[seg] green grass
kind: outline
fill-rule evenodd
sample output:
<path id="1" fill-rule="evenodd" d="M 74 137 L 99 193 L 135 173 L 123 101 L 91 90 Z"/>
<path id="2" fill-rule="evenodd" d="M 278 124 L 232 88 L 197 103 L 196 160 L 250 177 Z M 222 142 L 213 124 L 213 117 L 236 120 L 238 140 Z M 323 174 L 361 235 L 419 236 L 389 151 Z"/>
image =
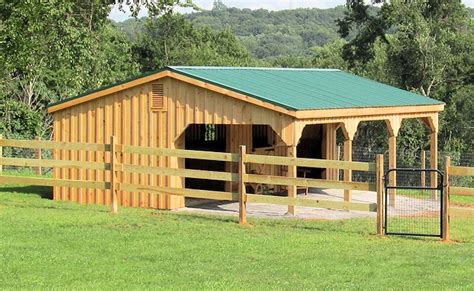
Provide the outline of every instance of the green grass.
<path id="1" fill-rule="evenodd" d="M 459 242 L 447 244 L 435 239 L 400 237 L 378 237 L 374 235 L 375 219 L 362 219 L 339 221 L 315 221 L 250 219 L 251 226 L 238 226 L 236 217 L 208 216 L 162 211 L 122 208 L 117 216 L 110 214 L 108 207 L 80 205 L 68 202 L 51 201 L 49 187 L 1 187 L 0 192 L 0 289 L 34 288 L 79 289 L 228 289 L 371 289 L 474 289 L 474 220 L 453 220 L 452 236 Z"/>

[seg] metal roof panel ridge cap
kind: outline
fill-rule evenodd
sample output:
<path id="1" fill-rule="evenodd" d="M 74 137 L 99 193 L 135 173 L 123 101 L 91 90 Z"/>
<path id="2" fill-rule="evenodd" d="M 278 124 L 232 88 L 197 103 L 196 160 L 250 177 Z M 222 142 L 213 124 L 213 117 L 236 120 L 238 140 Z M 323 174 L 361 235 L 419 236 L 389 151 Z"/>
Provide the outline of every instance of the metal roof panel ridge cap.
<path id="1" fill-rule="evenodd" d="M 342 71 L 338 69 L 326 68 L 290 68 L 268 67 L 240 67 L 218 66 L 169 66 L 166 68 L 168 68 L 176 70 L 191 69 L 208 70 L 220 70 L 218 69 L 225 70 L 267 70 L 288 71 L 319 71 L 340 72 Z"/>

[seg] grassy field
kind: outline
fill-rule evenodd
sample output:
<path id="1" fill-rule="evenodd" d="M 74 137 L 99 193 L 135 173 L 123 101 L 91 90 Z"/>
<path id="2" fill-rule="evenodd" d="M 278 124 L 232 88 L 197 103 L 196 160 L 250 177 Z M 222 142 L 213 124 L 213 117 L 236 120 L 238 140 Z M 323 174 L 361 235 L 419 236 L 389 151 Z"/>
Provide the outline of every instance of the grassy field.
<path id="1" fill-rule="evenodd" d="M 172 212 L 122 208 L 117 216 L 110 215 L 108 207 L 78 205 L 73 203 L 50 201 L 50 188 L 28 187 L 0 187 L 0 289 L 30 288 L 125 289 L 151 289 L 162 288 L 185 289 L 267 289 L 271 288 L 286 289 L 318 288 L 327 289 L 474 289 L 474 220 L 453 220 L 452 236 L 458 242 L 448 244 L 432 239 L 401 237 L 375 237 L 375 222 L 372 218 L 343 221 L 314 221 L 250 219 L 250 226 L 238 226 L 236 217 L 204 216 Z"/>

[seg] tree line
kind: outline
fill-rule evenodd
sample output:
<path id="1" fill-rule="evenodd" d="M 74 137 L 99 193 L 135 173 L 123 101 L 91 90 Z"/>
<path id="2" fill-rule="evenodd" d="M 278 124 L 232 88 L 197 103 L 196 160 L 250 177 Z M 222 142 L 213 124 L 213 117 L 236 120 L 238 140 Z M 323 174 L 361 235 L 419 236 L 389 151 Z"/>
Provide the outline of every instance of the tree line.
<path id="1" fill-rule="evenodd" d="M 149 13 L 149 17 L 116 23 L 107 18 L 115 2 L 110 0 L 14 1 L 0 3 L 0 133 L 15 138 L 49 137 L 51 133 L 51 121 L 45 111 L 48 104 L 121 80 L 168 65 L 262 66 L 337 68 L 445 102 L 447 106 L 440 119 L 440 149 L 453 153 L 472 152 L 474 148 L 473 69 L 474 57 L 472 53 L 474 44 L 472 11 L 457 0 L 390 1 L 374 0 L 371 6 L 361 0 L 348 0 L 347 5 L 328 10 L 300 9 L 273 12 L 262 9 L 256 10 L 229 8 L 220 1 L 215 1 L 213 10 L 203 12 L 189 0 L 145 0 Z M 427 146 L 426 127 L 418 121 L 404 121 L 399 142 L 400 148 L 408 158 Z M 376 123 L 361 124 L 354 145 L 369 148 L 386 148 L 386 130 L 384 124 Z M 123 9 L 126 5 L 136 15 L 140 7 L 140 1 L 117 1 Z M 174 11 L 179 6 L 196 8 L 194 13 L 183 15 Z"/>

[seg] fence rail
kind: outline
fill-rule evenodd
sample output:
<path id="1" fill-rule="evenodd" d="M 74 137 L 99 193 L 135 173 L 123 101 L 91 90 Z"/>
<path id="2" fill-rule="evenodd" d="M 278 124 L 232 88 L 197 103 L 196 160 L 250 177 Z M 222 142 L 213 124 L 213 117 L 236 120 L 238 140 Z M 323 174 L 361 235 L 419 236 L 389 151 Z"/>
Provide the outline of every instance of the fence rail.
<path id="1" fill-rule="evenodd" d="M 117 212 L 118 204 L 118 191 L 165 194 L 228 201 L 239 201 L 240 223 L 246 223 L 246 203 L 266 203 L 291 206 L 299 206 L 375 212 L 383 211 L 383 207 L 376 207 L 382 203 L 381 183 L 370 183 L 302 178 L 297 178 L 295 172 L 292 177 L 250 174 L 245 173 L 246 164 L 254 163 L 295 167 L 332 168 L 357 171 L 376 172 L 379 180 L 383 178 L 383 158 L 381 163 L 356 162 L 340 161 L 246 154 L 245 147 L 242 146 L 239 153 L 230 153 L 175 149 L 156 148 L 118 144 L 113 136 L 108 144 L 70 143 L 35 140 L 12 140 L 4 139 L 0 138 L 0 184 L 37 185 L 59 187 L 108 190 L 104 201 L 110 201 L 113 213 Z M 278 185 L 329 188 L 347 190 L 377 191 L 377 203 L 358 203 L 346 201 L 341 201 L 306 199 L 301 198 L 251 194 L 246 192 L 246 185 L 253 183 Z M 212 180 L 238 183 L 239 189 L 238 193 L 232 192 L 214 191 L 129 183 L 119 180 L 123 174 L 151 175 Z M 129 159 L 132 164 L 127 161 L 119 162 L 117 157 L 122 154 L 143 155 L 163 157 L 173 157 L 187 159 L 195 159 L 239 163 L 239 173 L 188 169 L 180 168 L 176 165 L 163 167 L 143 165 L 144 160 Z M 93 151 L 92 156 L 102 155 L 103 161 L 83 161 L 69 160 L 73 157 L 85 156 L 81 153 L 68 154 L 65 159 L 51 159 L 9 158 L 1 156 L 3 147 L 12 147 L 38 149 L 51 149 L 61 151 Z M 35 177 L 22 177 L 1 175 L 2 165 L 25 167 L 50 167 L 65 170 L 76 170 L 81 172 L 71 175 L 74 179 L 66 179 Z M 93 181 L 97 176 L 84 173 L 88 170 L 99 170 L 109 172 L 101 174 L 102 178 L 108 177 L 106 181 Z M 379 226 L 382 215 L 378 212 L 377 219 L 378 233 L 384 232 Z M 90 180 L 76 180 L 77 176 L 81 178 L 86 177 Z"/>

